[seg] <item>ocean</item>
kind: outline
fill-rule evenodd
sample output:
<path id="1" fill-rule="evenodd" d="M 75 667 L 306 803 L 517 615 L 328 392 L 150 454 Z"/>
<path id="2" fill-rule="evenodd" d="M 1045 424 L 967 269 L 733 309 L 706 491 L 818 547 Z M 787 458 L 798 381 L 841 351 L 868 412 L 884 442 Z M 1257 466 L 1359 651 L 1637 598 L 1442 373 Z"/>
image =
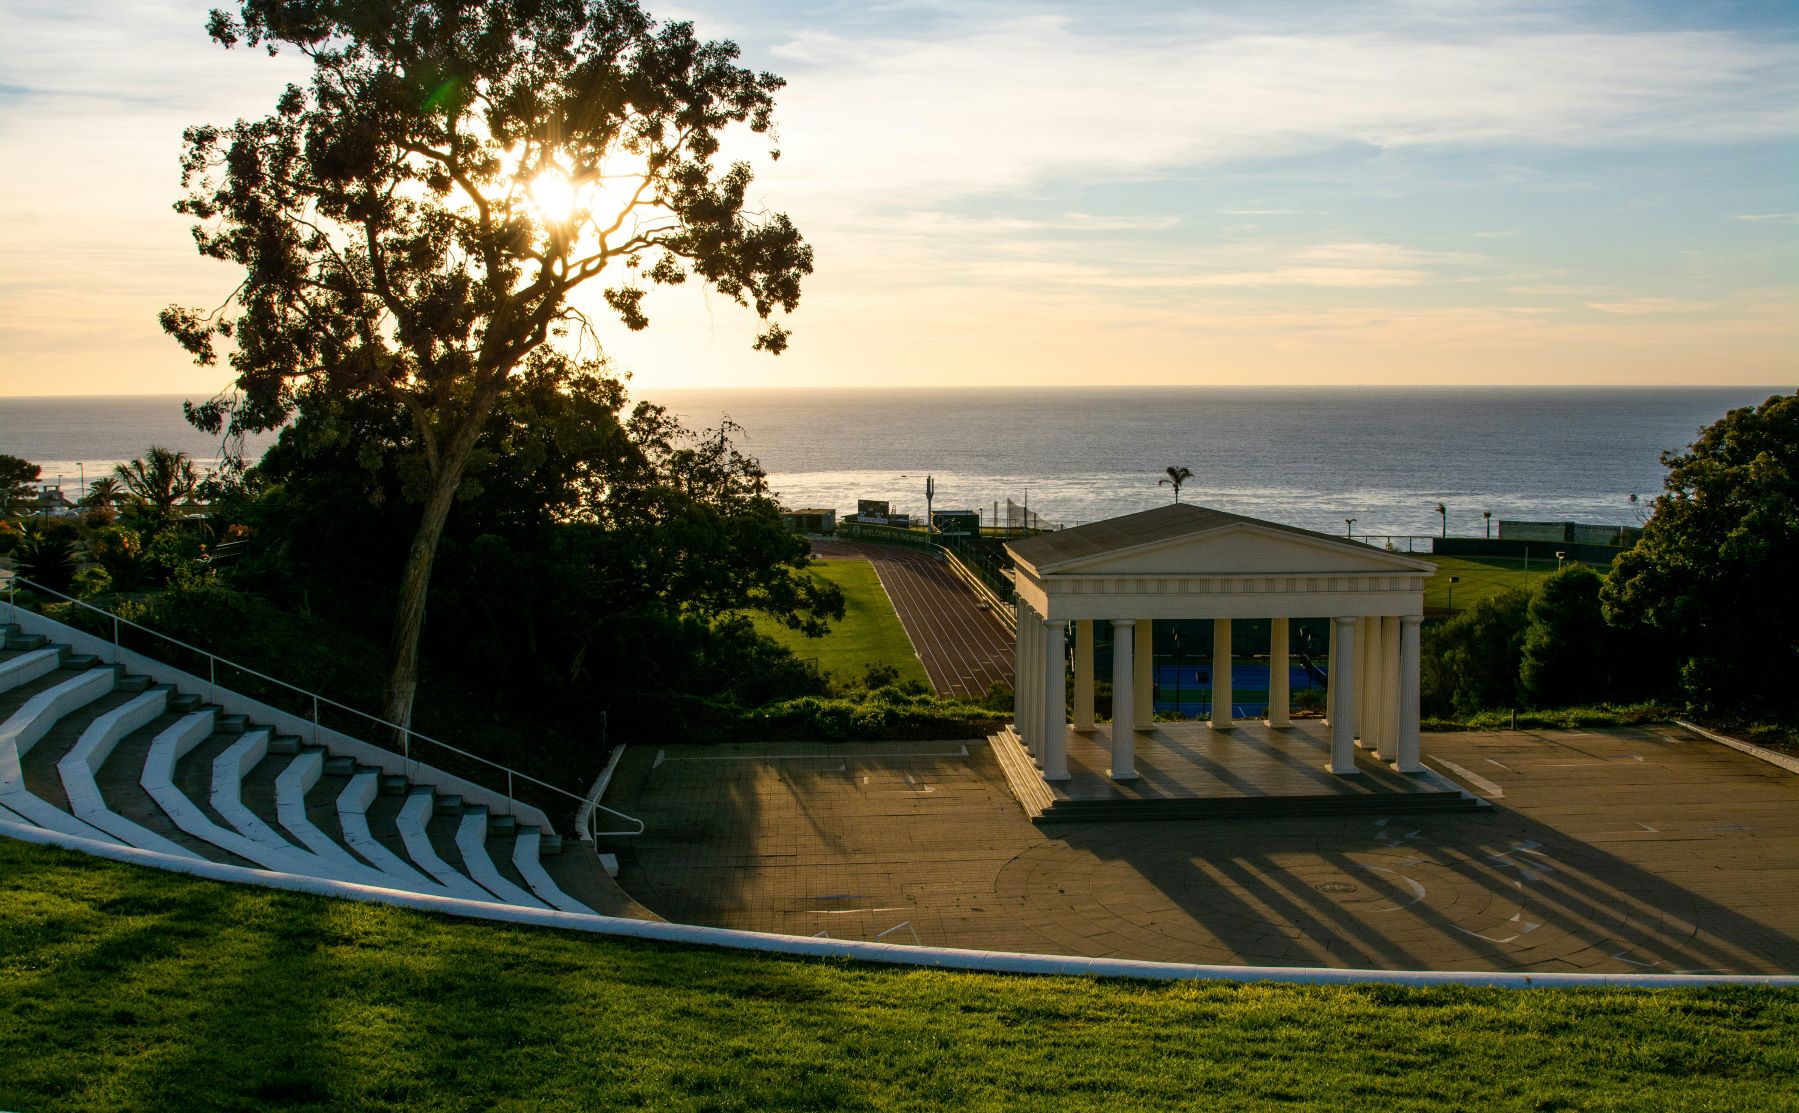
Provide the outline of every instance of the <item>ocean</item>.
<path id="1" fill-rule="evenodd" d="M 1450 533 L 1480 536 L 1486 510 L 1499 519 L 1636 524 L 1635 493 L 1647 503 L 1662 487 L 1661 452 L 1684 448 L 1701 428 L 1732 408 L 1762 401 L 1782 387 L 1674 389 L 1294 388 L 847 390 L 758 389 L 645 391 L 645 395 L 702 428 L 727 418 L 741 426 L 740 446 L 760 460 L 785 505 L 853 510 L 858 499 L 888 499 L 896 511 L 923 512 L 925 476 L 935 480 L 935 509 L 1005 510 L 1008 498 L 1049 522 L 1071 524 L 1149 508 L 1172 498 L 1157 482 L 1171 465 L 1192 469 L 1182 500 L 1335 533 L 1354 517 L 1356 535 L 1421 535 L 1439 532 L 1438 502 L 1446 506 Z M 0 398 L 0 451 L 32 460 L 70 492 L 155 443 L 186 451 L 202 464 L 217 460 L 219 441 L 186 426 L 174 397 Z"/>

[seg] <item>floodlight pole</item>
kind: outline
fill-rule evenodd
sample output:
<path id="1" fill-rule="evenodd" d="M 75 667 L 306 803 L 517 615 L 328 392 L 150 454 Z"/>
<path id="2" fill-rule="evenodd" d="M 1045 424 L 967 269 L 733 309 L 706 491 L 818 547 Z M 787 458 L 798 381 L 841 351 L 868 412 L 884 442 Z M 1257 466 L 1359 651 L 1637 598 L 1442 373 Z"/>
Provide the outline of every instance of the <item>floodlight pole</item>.
<path id="1" fill-rule="evenodd" d="M 1345 519 L 1347 530 L 1347 536 L 1349 539 L 1353 539 L 1353 526 L 1356 520 L 1354 517 L 1346 518 Z"/>

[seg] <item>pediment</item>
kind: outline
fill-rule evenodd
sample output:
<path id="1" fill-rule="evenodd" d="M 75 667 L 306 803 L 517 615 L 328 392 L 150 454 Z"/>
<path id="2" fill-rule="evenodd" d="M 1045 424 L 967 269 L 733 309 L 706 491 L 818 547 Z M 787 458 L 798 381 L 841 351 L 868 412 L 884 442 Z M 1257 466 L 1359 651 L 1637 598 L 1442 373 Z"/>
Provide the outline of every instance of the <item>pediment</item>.
<path id="1" fill-rule="evenodd" d="M 1036 570 L 1042 575 L 1135 575 L 1178 576 L 1296 574 L 1381 574 L 1434 572 L 1434 566 L 1415 557 L 1282 527 L 1241 520 L 1177 537 L 1045 563 Z"/>

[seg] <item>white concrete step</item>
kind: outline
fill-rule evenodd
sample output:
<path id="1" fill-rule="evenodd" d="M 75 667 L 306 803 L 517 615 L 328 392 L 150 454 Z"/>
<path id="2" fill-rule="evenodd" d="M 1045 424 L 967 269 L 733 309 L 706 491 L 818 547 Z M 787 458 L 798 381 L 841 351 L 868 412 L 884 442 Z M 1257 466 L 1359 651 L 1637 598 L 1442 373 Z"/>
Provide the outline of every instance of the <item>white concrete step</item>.
<path id="1" fill-rule="evenodd" d="M 464 813 L 457 830 L 456 841 L 468 874 L 480 885 L 505 903 L 534 908 L 543 908 L 548 906 L 525 890 L 504 877 L 495 866 L 487 850 L 486 841 L 489 817 L 485 809 Z"/>
<path id="2" fill-rule="evenodd" d="M 554 908 L 569 912 L 592 914 L 594 910 L 564 893 L 544 868 L 539 857 L 540 834 L 538 827 L 527 825 L 519 827 L 515 840 L 513 855 L 513 865 L 539 898 Z"/>
<path id="3" fill-rule="evenodd" d="M 150 748 L 140 784 L 183 831 L 259 866 L 279 872 L 309 874 L 318 867 L 312 857 L 286 843 L 269 830 L 269 841 L 261 841 L 235 829 L 220 825 L 175 784 L 175 769 L 181 758 L 205 740 L 218 723 L 211 711 L 195 712 L 159 735 Z M 223 758 L 212 767 L 215 777 L 211 796 L 216 811 L 230 823 L 231 815 L 217 805 L 220 791 L 217 779 Z M 229 794 L 242 807 L 237 795 L 238 781 L 234 780 Z"/>
<path id="4" fill-rule="evenodd" d="M 118 677 L 111 667 L 89 670 L 33 695 L 0 726 L 0 805 L 31 823 L 59 833 L 117 843 L 118 837 L 93 826 L 35 796 L 24 784 L 21 762 L 24 755 L 63 717 L 111 692 Z"/>
<path id="5" fill-rule="evenodd" d="M 315 856 L 286 839 L 241 800 L 241 785 L 246 776 L 267 754 L 273 732 L 265 729 L 248 732 L 215 759 L 212 774 L 210 802 L 214 810 L 242 836 L 258 847 L 256 855 L 246 855 L 270 868 L 285 872 L 312 875 L 322 867 Z"/>
<path id="6" fill-rule="evenodd" d="M 323 773 L 324 755 L 319 750 L 309 750 L 296 755 L 276 778 L 276 792 L 278 819 L 284 829 L 322 861 L 330 873 L 320 874 L 344 881 L 391 888 L 391 881 L 372 866 L 366 865 L 312 823 L 306 812 L 306 795 Z"/>
<path id="7" fill-rule="evenodd" d="M 42 677 L 61 667 L 62 650 L 57 645 L 30 651 L 0 663 L 0 692 L 8 691 Z"/>
<path id="8" fill-rule="evenodd" d="M 455 896 L 473 900 L 494 901 L 493 895 L 444 861 L 436 852 L 431 842 L 427 828 L 433 813 L 433 794 L 428 790 L 419 790 L 409 795 L 396 820 L 396 826 L 413 862 L 433 877 Z"/>
<path id="9" fill-rule="evenodd" d="M 73 813 L 82 820 L 110 834 L 127 845 L 182 857 L 199 858 L 193 851 L 110 809 L 98 786 L 98 771 L 122 739 L 163 715 L 168 699 L 167 689 L 146 692 L 95 718 L 57 765 L 58 773 Z M 210 711 L 188 719 L 204 717 L 210 731 Z"/>
<path id="10" fill-rule="evenodd" d="M 354 775 L 337 801 L 339 820 L 348 846 L 391 878 L 394 887 L 446 896 L 446 889 L 391 851 L 373 835 L 368 826 L 367 814 L 370 806 L 379 794 L 379 773 L 374 770 L 365 770 Z"/>

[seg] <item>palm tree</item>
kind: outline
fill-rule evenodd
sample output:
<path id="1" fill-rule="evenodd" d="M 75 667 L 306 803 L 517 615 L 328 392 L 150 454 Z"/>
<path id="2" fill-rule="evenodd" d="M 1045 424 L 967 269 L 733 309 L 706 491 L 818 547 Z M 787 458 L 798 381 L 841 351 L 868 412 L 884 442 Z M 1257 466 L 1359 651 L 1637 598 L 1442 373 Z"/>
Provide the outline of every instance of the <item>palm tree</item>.
<path id="1" fill-rule="evenodd" d="M 191 502 L 200 480 L 198 470 L 186 453 L 151 445 L 144 457 L 116 466 L 114 474 L 151 518 L 159 520 L 168 517 L 176 503 Z"/>
<path id="2" fill-rule="evenodd" d="M 1178 505 L 1180 501 L 1180 493 L 1183 483 L 1192 477 L 1193 473 L 1189 468 L 1182 466 L 1170 466 L 1166 468 L 1167 477 L 1159 480 L 1159 485 L 1171 486 L 1173 490 L 1174 500 Z"/>
<path id="3" fill-rule="evenodd" d="M 1446 538 L 1446 507 L 1444 503 L 1440 502 L 1435 506 L 1435 512 L 1439 514 L 1442 520 L 1442 536 Z"/>
<path id="4" fill-rule="evenodd" d="M 116 475 L 105 475 L 93 481 L 81 501 L 82 505 L 96 509 L 110 507 L 122 500 L 125 492 Z"/>

